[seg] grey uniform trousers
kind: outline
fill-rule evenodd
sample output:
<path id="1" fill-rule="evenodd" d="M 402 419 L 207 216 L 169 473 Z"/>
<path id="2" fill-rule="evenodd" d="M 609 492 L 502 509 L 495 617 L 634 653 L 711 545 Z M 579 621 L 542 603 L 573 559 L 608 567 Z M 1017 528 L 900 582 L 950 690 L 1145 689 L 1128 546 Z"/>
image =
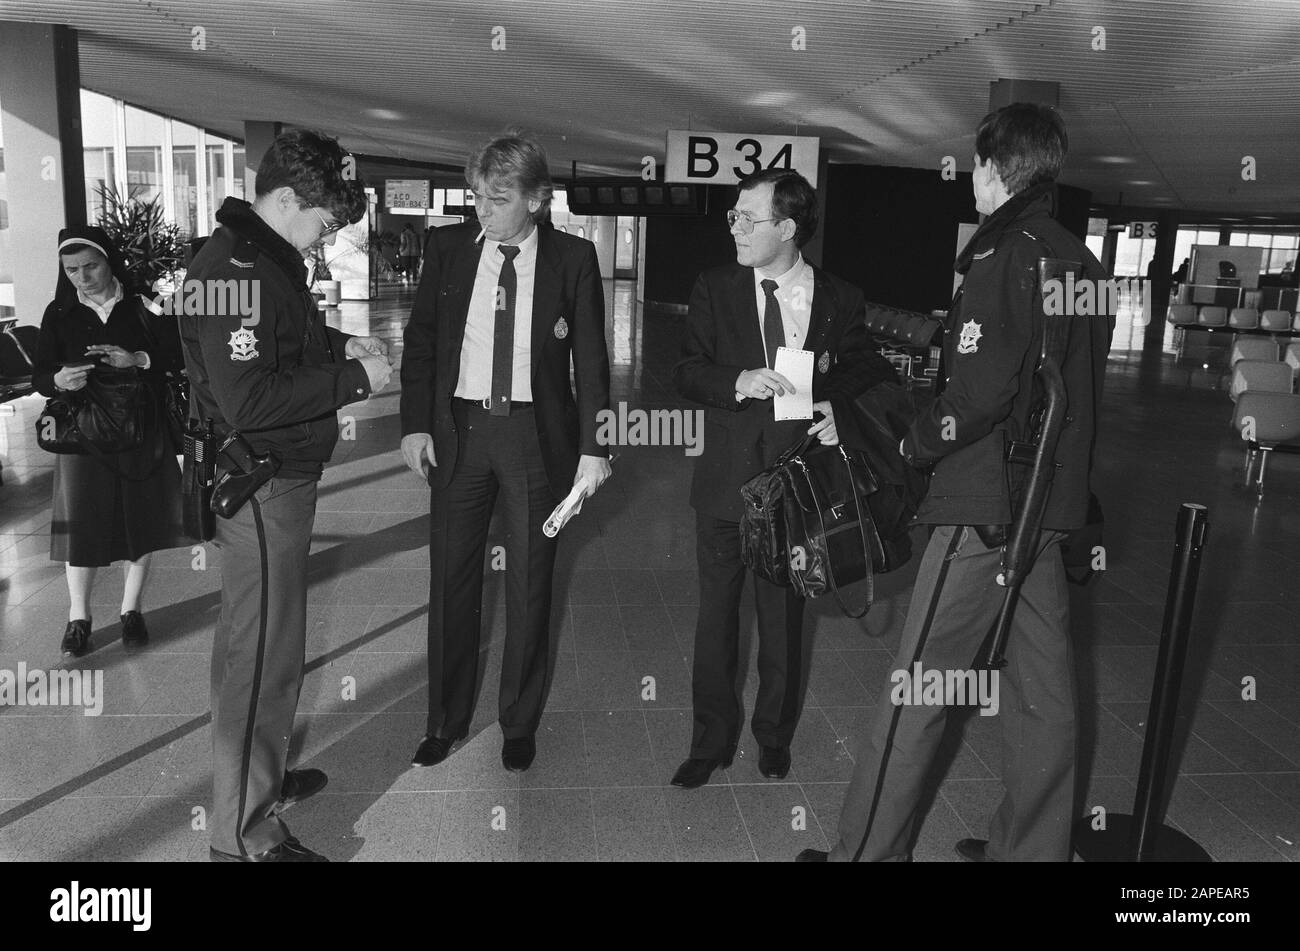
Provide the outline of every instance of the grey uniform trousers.
<path id="1" fill-rule="evenodd" d="M 1043 532 L 1038 558 L 1022 589 L 998 683 L 1002 744 L 1002 781 L 1006 792 L 991 822 L 987 855 L 995 861 L 1069 861 L 1075 768 L 1075 694 L 1073 664 L 1068 639 L 1068 594 L 1060 550 L 1063 532 Z M 891 681 L 876 704 L 869 727 L 857 744 L 854 773 L 846 797 L 830 861 L 909 861 L 911 844 L 927 777 L 946 724 L 947 707 L 892 703 L 895 686 Z M 970 669 L 999 609 L 1005 589 L 995 584 L 1002 551 L 985 547 L 974 530 L 960 526 L 938 526 L 933 533 L 921 563 L 893 670 L 912 671 L 918 661 L 926 671 Z"/>
<path id="2" fill-rule="evenodd" d="M 222 550 L 222 608 L 214 638 L 211 673 L 214 808 L 211 819 L 211 844 L 214 849 L 234 855 L 255 854 L 275 847 L 289 835 L 285 826 L 272 812 L 280 797 L 305 659 L 308 556 L 317 497 L 315 480 L 271 479 L 230 519 L 217 519 L 215 540 Z"/>

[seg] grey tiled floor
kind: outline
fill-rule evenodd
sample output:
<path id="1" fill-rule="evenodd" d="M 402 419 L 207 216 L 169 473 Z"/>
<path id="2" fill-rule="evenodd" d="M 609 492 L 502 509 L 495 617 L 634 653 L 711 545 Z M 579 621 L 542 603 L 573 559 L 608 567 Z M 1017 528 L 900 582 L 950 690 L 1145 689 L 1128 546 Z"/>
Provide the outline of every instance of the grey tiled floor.
<path id="1" fill-rule="evenodd" d="M 690 741 L 690 651 L 696 611 L 693 516 L 686 502 L 690 466 L 679 448 L 624 448 L 613 479 L 564 532 L 555 617 L 561 648 L 535 766 L 522 776 L 501 769 L 494 703 L 505 617 L 501 585 L 489 577 L 483 685 L 470 738 L 447 762 L 427 770 L 408 766 L 424 722 L 427 493 L 399 464 L 395 390 L 342 412 L 356 421 L 356 440 L 342 442 L 322 486 L 311 559 L 308 662 L 294 741 L 299 761 L 328 771 L 328 789 L 285 815 L 296 835 L 335 860 L 787 860 L 802 847 L 828 847 L 870 701 L 887 681 L 915 566 L 878 580 L 878 602 L 863 622 L 846 620 L 828 603 L 813 604 L 808 623 L 817 638 L 806 706 L 786 781 L 765 781 L 756 769 L 757 746 L 747 733 L 734 765 L 697 792 L 667 786 Z M 1177 502 L 1207 503 L 1211 521 L 1175 751 L 1178 770 L 1167 817 L 1221 860 L 1287 861 L 1300 853 L 1300 457 L 1274 459 L 1268 495 L 1259 503 L 1231 488 L 1241 462 L 1225 393 L 1170 369 L 1170 356 L 1124 351 L 1122 342 L 1110 362 L 1098 480 L 1108 519 L 1108 572 L 1089 589 L 1072 592 L 1081 704 L 1081 816 L 1099 805 L 1115 813 L 1131 810 L 1161 620 Z M 107 704 L 97 719 L 59 708 L 0 708 L 0 860 L 205 859 L 208 836 L 193 826 L 210 798 L 207 657 L 219 592 L 220 553 L 211 548 L 203 571 L 187 549 L 158 555 L 145 603 L 154 639 L 148 651 L 127 657 L 118 642 L 119 571 L 103 571 L 95 592 L 96 650 L 76 666 L 104 671 Z M 57 646 L 67 613 L 62 567 L 48 561 L 51 463 L 29 436 L 40 399 L 27 399 L 0 420 L 0 609 L 0 668 L 62 666 Z M 951 734 L 915 858 L 951 862 L 954 839 L 983 833 L 1000 795 L 997 718 L 972 717 Z M 681 321 L 643 315 L 623 285 L 608 285 L 615 397 L 648 407 L 678 405 L 668 383 Z M 343 329 L 379 333 L 398 343 L 410 295 L 386 303 L 344 305 Z M 1255 678 L 1256 700 L 1242 700 L 1244 677 Z M 752 709 L 756 671 L 746 678 L 746 709 Z M 355 678 L 356 699 L 344 699 L 345 678 Z"/>

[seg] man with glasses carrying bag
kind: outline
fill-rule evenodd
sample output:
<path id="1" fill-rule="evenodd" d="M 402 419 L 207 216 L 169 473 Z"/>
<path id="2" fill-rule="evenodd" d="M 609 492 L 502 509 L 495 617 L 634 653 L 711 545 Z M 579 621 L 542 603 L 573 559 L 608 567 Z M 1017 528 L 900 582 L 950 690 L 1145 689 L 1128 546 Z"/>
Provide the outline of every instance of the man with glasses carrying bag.
<path id="1" fill-rule="evenodd" d="M 672 785 L 690 789 L 706 784 L 715 769 L 730 767 L 738 742 L 744 713 L 736 689 L 739 659 L 739 605 L 746 573 L 741 554 L 740 523 L 745 510 L 740 488 L 806 434 L 829 446 L 838 443 L 835 418 L 849 413 L 849 402 L 876 383 L 897 380 L 892 366 L 870 348 L 862 291 L 808 264 L 799 250 L 817 231 L 817 195 L 804 176 L 789 170 L 766 170 L 744 180 L 728 219 L 738 262 L 702 272 L 690 299 L 689 325 L 674 379 L 679 394 L 706 407 L 702 454 L 697 459 L 691 493 L 696 522 L 700 605 L 695 637 L 692 684 L 694 720 L 689 757 L 672 777 Z M 759 771 L 768 778 L 784 778 L 790 767 L 790 745 L 803 704 L 810 644 L 803 634 L 804 599 L 793 589 L 753 575 L 758 623 L 759 688 L 751 727 L 760 747 Z M 794 390 L 790 381 L 774 369 L 779 346 L 813 352 L 812 405 L 815 420 L 776 420 L 773 397 Z"/>

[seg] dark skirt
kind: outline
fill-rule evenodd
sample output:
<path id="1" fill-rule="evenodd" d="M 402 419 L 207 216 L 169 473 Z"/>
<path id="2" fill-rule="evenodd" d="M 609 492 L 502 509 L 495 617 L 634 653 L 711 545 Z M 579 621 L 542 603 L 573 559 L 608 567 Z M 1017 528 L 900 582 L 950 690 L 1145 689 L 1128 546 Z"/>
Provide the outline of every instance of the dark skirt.
<path id="1" fill-rule="evenodd" d="M 122 560 L 133 561 L 153 551 L 189 545 L 181 530 L 181 475 L 174 445 L 162 426 L 155 426 L 147 432 L 144 445 L 136 451 L 105 456 L 117 474 L 92 455 L 56 455 L 55 459 L 51 542 L 51 559 L 79 567 L 103 566 Z"/>

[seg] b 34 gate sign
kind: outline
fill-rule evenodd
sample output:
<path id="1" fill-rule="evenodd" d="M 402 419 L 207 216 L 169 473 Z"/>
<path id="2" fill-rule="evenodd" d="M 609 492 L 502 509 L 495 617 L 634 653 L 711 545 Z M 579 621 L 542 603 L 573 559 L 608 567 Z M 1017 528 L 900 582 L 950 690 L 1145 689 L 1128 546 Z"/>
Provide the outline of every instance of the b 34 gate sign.
<path id="1" fill-rule="evenodd" d="M 790 136 L 669 130 L 667 134 L 667 159 L 666 182 L 674 184 L 735 184 L 744 178 L 768 168 L 794 169 L 806 177 L 812 185 L 816 186 L 820 138 Z"/>

